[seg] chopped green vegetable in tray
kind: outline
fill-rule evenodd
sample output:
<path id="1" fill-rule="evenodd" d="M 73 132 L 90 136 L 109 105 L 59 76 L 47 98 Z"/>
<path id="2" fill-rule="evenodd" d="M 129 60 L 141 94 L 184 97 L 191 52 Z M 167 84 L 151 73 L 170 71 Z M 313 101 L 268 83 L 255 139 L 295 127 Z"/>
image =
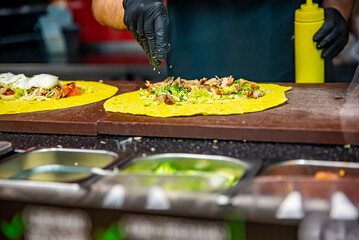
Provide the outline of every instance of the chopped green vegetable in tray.
<path id="1" fill-rule="evenodd" d="M 174 165 L 170 162 L 166 162 L 159 164 L 154 170 L 153 168 L 153 172 L 157 174 L 176 174 L 177 171 Z"/>
<path id="2" fill-rule="evenodd" d="M 237 184 L 239 180 L 244 174 L 245 170 L 241 165 L 235 164 L 235 167 L 231 166 L 225 166 L 232 163 L 225 162 L 227 163 L 223 166 L 219 166 L 220 163 L 213 164 L 218 166 L 213 166 L 208 164 L 209 161 L 200 160 L 188 167 L 189 160 L 186 164 L 186 159 L 182 159 L 182 161 L 167 161 L 155 163 L 151 161 L 147 161 L 139 162 L 125 169 L 126 172 L 130 172 L 136 174 L 154 174 L 154 176 L 171 176 L 175 178 L 171 181 L 160 182 L 165 189 L 176 190 L 184 190 L 195 191 L 212 190 L 227 189 Z M 153 185 L 154 181 L 148 181 Z M 176 175 L 181 178 L 176 179 Z"/>

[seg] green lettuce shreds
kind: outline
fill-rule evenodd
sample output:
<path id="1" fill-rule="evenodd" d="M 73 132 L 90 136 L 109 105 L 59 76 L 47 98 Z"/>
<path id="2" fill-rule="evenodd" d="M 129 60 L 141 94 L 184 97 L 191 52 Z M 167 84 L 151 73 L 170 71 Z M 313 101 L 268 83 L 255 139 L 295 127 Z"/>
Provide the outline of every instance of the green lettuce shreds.
<path id="1" fill-rule="evenodd" d="M 14 92 L 14 96 L 17 100 L 18 99 L 25 95 L 25 94 L 24 90 L 20 88 L 16 88 Z"/>
<path id="2" fill-rule="evenodd" d="M 188 98 L 210 98 L 212 94 L 208 91 L 205 89 L 201 88 L 197 88 L 195 89 L 194 89 L 188 93 Z"/>
<path id="3" fill-rule="evenodd" d="M 234 85 L 228 86 L 223 87 L 220 89 L 222 94 L 225 95 L 227 95 L 235 93 L 236 91 L 237 84 L 232 84 Z"/>
<path id="4" fill-rule="evenodd" d="M 182 101 L 185 95 L 186 96 L 188 94 L 187 90 L 184 89 L 178 86 L 167 86 L 169 87 L 164 87 L 156 89 L 154 89 L 154 90 L 156 97 L 159 97 L 161 95 L 169 95 L 176 99 L 178 101 Z"/>

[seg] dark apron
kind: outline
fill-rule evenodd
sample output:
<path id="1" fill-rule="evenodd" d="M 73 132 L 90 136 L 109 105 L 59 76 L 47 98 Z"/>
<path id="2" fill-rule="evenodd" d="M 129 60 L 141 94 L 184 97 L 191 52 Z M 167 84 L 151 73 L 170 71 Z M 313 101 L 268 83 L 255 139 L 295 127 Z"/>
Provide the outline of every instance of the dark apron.
<path id="1" fill-rule="evenodd" d="M 216 76 L 221 77 L 231 75 L 236 78 L 243 78 L 258 82 L 294 82 L 294 13 L 302 2 L 297 0 L 178 0 L 168 0 L 168 7 L 170 22 L 169 36 L 171 47 L 168 57 L 168 72 L 170 76 L 180 77 L 190 79 Z"/>

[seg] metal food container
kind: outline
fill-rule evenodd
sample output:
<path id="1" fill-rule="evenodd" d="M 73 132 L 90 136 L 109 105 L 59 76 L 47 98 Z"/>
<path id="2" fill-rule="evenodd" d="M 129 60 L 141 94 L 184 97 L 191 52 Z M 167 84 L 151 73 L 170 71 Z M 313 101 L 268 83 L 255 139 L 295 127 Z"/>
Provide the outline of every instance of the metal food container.
<path id="1" fill-rule="evenodd" d="M 243 176 L 247 174 L 251 167 L 249 163 L 241 160 L 222 156 L 194 154 L 169 153 L 167 154 L 159 154 L 146 157 L 137 158 L 129 162 L 120 169 L 122 171 L 137 178 L 137 185 L 143 185 L 146 187 L 159 186 L 165 190 L 169 190 L 197 192 L 210 192 L 229 189 L 235 186 L 239 183 Z M 129 181 L 123 178 L 122 181 Z"/>
<path id="2" fill-rule="evenodd" d="M 291 160 L 278 163 L 270 166 L 266 169 L 259 175 L 264 176 L 315 176 L 320 178 L 320 173 L 326 173 L 331 174 L 331 176 L 335 178 L 336 174 L 338 178 L 359 177 L 359 163 L 353 162 L 326 161 L 314 160 L 296 159 L 298 160 Z"/>
<path id="3" fill-rule="evenodd" d="M 320 160 L 295 159 L 272 164 L 262 170 L 256 177 L 248 193 L 244 196 L 238 196 L 234 201 L 239 211 L 247 211 L 252 214 L 253 219 L 257 217 L 255 213 L 260 210 L 262 219 L 300 219 L 304 216 L 306 212 L 326 212 L 329 214 L 333 209 L 333 202 L 339 202 L 343 205 L 350 205 L 359 201 L 359 196 L 353 189 L 359 188 L 359 164 L 355 162 L 328 161 Z M 260 198 L 260 202 L 255 200 Z"/>
<path id="4" fill-rule="evenodd" d="M 4 141 L 0 141 L 0 156 L 4 155 L 8 153 L 12 150 L 12 144 L 9 142 Z"/>
<path id="5" fill-rule="evenodd" d="M 84 180 L 94 174 L 101 175 L 101 170 L 108 169 L 118 164 L 119 158 L 118 154 L 113 152 L 98 150 L 70 149 L 60 148 L 45 148 L 41 149 L 36 149 L 17 154 L 4 159 L 0 160 L 0 179 L 23 179 L 36 181 L 59 182 L 79 182 Z"/>
<path id="6" fill-rule="evenodd" d="M 137 212 L 158 211 L 166 211 L 166 214 L 178 214 L 192 216 L 212 217 L 220 214 L 225 206 L 230 205 L 230 198 L 235 195 L 243 191 L 246 187 L 250 186 L 249 182 L 252 181 L 261 164 L 261 159 L 239 159 L 216 155 L 175 153 L 165 153 L 142 157 L 135 158 L 119 166 L 119 170 L 116 175 L 108 176 L 103 177 L 93 185 L 91 193 L 88 197 L 88 203 L 94 206 L 99 203 L 95 201 L 102 198 L 102 206 L 108 208 L 119 208 Z"/>

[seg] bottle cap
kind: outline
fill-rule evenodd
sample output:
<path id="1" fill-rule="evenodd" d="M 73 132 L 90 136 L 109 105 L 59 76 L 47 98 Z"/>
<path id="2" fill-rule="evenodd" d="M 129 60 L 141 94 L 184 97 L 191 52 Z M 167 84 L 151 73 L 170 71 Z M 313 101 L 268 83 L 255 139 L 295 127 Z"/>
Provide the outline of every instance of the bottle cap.
<path id="1" fill-rule="evenodd" d="M 318 7 L 318 4 L 312 2 L 312 0 L 307 0 L 307 2 L 306 3 L 301 5 L 301 8 L 296 10 L 295 13 L 295 20 L 301 22 L 308 22 L 319 21 L 324 20 L 324 12 L 323 8 Z"/>

